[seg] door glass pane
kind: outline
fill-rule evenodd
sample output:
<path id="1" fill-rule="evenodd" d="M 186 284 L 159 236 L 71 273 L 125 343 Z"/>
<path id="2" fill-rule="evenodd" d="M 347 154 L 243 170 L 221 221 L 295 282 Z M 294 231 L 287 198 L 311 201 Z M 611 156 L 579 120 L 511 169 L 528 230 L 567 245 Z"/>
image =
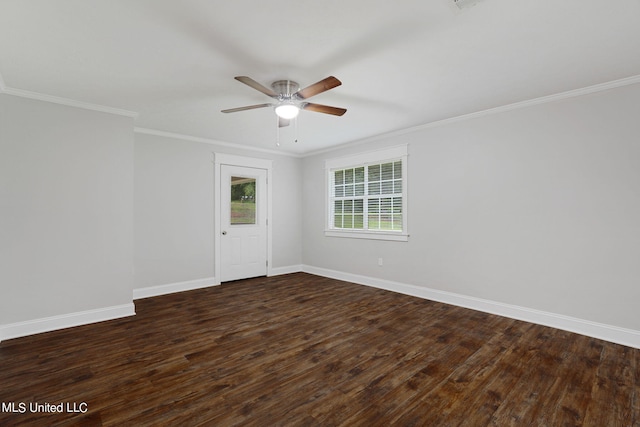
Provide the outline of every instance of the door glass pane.
<path id="1" fill-rule="evenodd" d="M 256 224 L 256 205 L 255 201 L 256 195 L 256 180 L 252 178 L 231 176 L 231 178 L 230 225 L 252 224 Z"/>

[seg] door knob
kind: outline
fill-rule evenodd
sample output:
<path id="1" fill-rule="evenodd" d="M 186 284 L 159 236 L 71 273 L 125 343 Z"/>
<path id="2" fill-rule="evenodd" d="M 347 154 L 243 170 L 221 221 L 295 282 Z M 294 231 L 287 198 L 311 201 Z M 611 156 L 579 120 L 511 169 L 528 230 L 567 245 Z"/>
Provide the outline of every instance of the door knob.
<path id="1" fill-rule="evenodd" d="M 222 231 L 222 235 L 226 235 L 227 233 L 227 231 Z"/>

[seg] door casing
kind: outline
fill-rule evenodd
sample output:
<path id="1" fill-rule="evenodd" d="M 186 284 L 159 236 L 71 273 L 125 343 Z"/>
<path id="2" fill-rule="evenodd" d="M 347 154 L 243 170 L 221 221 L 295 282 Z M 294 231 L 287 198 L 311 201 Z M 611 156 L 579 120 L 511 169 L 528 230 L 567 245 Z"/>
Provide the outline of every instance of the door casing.
<path id="1" fill-rule="evenodd" d="M 267 171 L 267 195 L 266 199 L 267 209 L 267 276 L 272 275 L 272 167 L 272 160 L 254 158 L 223 153 L 214 153 L 214 275 L 216 284 L 221 284 L 221 240 L 222 236 L 221 215 L 221 211 L 222 205 L 221 201 L 222 165 L 237 166 L 264 169 Z"/>

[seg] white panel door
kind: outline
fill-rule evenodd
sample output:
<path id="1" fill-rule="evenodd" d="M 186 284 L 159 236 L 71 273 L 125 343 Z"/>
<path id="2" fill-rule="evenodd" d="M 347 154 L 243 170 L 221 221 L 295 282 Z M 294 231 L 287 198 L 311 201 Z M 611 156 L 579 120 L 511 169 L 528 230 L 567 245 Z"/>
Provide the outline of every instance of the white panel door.
<path id="1" fill-rule="evenodd" d="M 221 197 L 220 216 L 221 220 L 220 271 L 221 282 L 267 275 L 267 170 L 255 168 L 225 165 L 221 165 L 221 172 L 220 193 Z"/>

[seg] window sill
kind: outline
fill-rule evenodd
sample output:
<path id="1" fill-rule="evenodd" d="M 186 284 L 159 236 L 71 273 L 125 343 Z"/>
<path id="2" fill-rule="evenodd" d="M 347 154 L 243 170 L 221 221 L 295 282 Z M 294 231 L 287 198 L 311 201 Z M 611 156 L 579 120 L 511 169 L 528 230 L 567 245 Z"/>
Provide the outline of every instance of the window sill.
<path id="1" fill-rule="evenodd" d="M 396 241 L 408 241 L 409 235 L 395 232 L 382 232 L 360 231 L 350 230 L 346 231 L 338 230 L 325 230 L 325 237 L 351 238 L 362 239 Z"/>

